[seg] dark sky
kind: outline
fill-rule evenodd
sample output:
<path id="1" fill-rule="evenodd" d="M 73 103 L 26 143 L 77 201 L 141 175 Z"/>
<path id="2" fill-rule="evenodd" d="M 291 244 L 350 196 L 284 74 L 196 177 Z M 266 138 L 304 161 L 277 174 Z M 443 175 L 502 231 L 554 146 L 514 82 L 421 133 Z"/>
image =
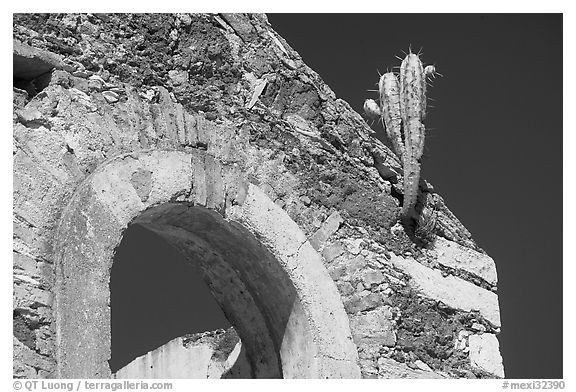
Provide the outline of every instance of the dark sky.
<path id="1" fill-rule="evenodd" d="M 562 59 L 562 15 L 558 14 L 324 14 L 268 14 L 270 23 L 341 98 L 347 101 L 360 113 L 365 98 L 378 98 L 366 89 L 374 89 L 380 73 L 401 63 L 394 57 L 411 47 L 417 52 L 422 46 L 424 64 L 433 63 L 444 77 L 436 80 L 428 95 L 436 100 L 434 109 L 430 109 L 426 123 L 432 129 L 427 135 L 423 175 L 443 197 L 449 207 L 471 232 L 477 243 L 495 259 L 498 269 L 502 330 L 499 337 L 507 378 L 562 378 Z M 384 137 L 380 126 L 379 137 Z"/>

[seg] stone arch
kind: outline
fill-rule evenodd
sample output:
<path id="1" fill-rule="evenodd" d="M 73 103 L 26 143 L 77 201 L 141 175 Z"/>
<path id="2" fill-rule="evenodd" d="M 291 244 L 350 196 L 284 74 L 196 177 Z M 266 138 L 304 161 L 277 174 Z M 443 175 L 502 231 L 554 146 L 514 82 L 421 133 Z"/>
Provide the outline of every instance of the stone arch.
<path id="1" fill-rule="evenodd" d="M 297 224 L 256 186 L 245 181 L 241 171 L 236 165 L 223 165 L 204 150 L 151 150 L 121 155 L 102 164 L 78 188 L 62 215 L 56 239 L 56 278 L 55 301 L 57 376 L 61 378 L 107 378 L 111 376 L 108 361 L 110 357 L 110 316 L 108 283 L 114 252 L 129 224 L 137 222 L 156 232 L 190 258 L 201 258 L 201 266 L 215 296 L 239 334 L 253 363 L 260 361 L 258 377 L 273 377 L 280 368 L 282 377 L 351 378 L 360 376 L 356 347 L 352 341 L 348 320 L 335 285 L 323 265 L 321 257 L 313 248 Z"/>

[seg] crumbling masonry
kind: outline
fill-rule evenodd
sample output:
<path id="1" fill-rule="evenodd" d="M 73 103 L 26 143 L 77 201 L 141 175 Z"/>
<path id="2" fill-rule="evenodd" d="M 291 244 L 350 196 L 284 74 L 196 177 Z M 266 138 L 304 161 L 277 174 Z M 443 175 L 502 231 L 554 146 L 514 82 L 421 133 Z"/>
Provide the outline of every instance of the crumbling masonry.
<path id="1" fill-rule="evenodd" d="M 13 133 L 14 299 L 14 376 L 18 378 L 107 378 L 114 377 L 397 378 L 504 377 L 497 337 L 500 327 L 495 265 L 425 180 L 416 184 L 420 213 L 433 217 L 432 240 L 424 246 L 416 242 L 399 222 L 404 198 L 404 173 L 398 157 L 372 135 L 369 126 L 319 78 L 271 27 L 264 15 L 14 14 L 14 129 Z M 233 329 L 177 338 L 113 374 L 110 368 L 110 270 L 125 229 L 137 224 L 157 234 L 195 265 Z"/>

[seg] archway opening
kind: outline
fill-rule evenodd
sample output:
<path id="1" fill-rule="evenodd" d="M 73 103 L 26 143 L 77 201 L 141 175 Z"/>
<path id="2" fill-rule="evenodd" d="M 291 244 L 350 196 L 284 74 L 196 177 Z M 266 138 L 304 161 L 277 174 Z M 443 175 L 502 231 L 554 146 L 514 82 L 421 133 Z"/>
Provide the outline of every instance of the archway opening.
<path id="1" fill-rule="evenodd" d="M 292 282 L 275 257 L 243 226 L 229 222 L 213 210 L 184 203 L 166 203 L 145 211 L 130 224 L 116 250 L 110 276 L 111 306 L 111 349 L 110 370 L 119 377 L 237 377 L 274 378 L 304 376 L 315 372 L 314 352 L 308 323 Z M 168 362 L 173 362 L 168 374 L 157 369 Z M 217 361 L 220 372 L 211 370 Z"/>
<path id="2" fill-rule="evenodd" d="M 187 262 L 183 255 L 158 235 L 137 224 L 128 226 L 116 251 L 111 271 L 110 284 L 111 326 L 111 349 L 110 370 L 115 373 L 135 359 L 166 344 L 173 339 L 190 334 L 194 334 L 221 329 L 226 330 L 231 326 L 203 280 L 196 264 Z"/>

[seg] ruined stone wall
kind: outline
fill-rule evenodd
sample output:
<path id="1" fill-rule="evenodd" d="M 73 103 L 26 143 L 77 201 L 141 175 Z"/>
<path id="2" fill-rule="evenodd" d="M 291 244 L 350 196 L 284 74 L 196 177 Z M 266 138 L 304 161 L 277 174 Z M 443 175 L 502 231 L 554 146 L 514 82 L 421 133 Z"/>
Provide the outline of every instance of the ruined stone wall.
<path id="1" fill-rule="evenodd" d="M 135 359 L 116 373 L 113 378 L 122 379 L 136 379 L 147 378 L 156 379 L 177 378 L 200 379 L 213 378 L 217 379 L 224 378 L 250 378 L 251 371 L 249 362 L 246 357 L 246 352 L 241 350 L 241 343 L 234 329 L 230 328 L 229 330 L 218 330 L 211 332 L 193 334 L 177 338 L 146 354 Z"/>
<path id="2" fill-rule="evenodd" d="M 106 162 L 123 154 L 153 150 L 204 151 L 222 173 L 241 172 L 247 182 L 259 188 L 296 223 L 317 252 L 337 287 L 357 350 L 362 377 L 398 378 L 503 377 L 503 370 L 496 336 L 500 329 L 495 266 L 428 183 L 421 183 L 420 208 L 433 222 L 426 242 L 419 241 L 398 222 L 402 196 L 402 169 L 398 159 L 385 145 L 372 136 L 370 127 L 313 72 L 282 38 L 274 32 L 263 15 L 167 15 L 27 14 L 14 17 L 14 377 L 55 377 L 58 330 L 53 307 L 57 234 L 63 212 L 82 182 Z M 146 180 L 152 173 L 138 172 L 130 185 L 144 201 L 150 193 Z M 210 189 L 218 186 L 212 171 L 201 177 Z"/>

